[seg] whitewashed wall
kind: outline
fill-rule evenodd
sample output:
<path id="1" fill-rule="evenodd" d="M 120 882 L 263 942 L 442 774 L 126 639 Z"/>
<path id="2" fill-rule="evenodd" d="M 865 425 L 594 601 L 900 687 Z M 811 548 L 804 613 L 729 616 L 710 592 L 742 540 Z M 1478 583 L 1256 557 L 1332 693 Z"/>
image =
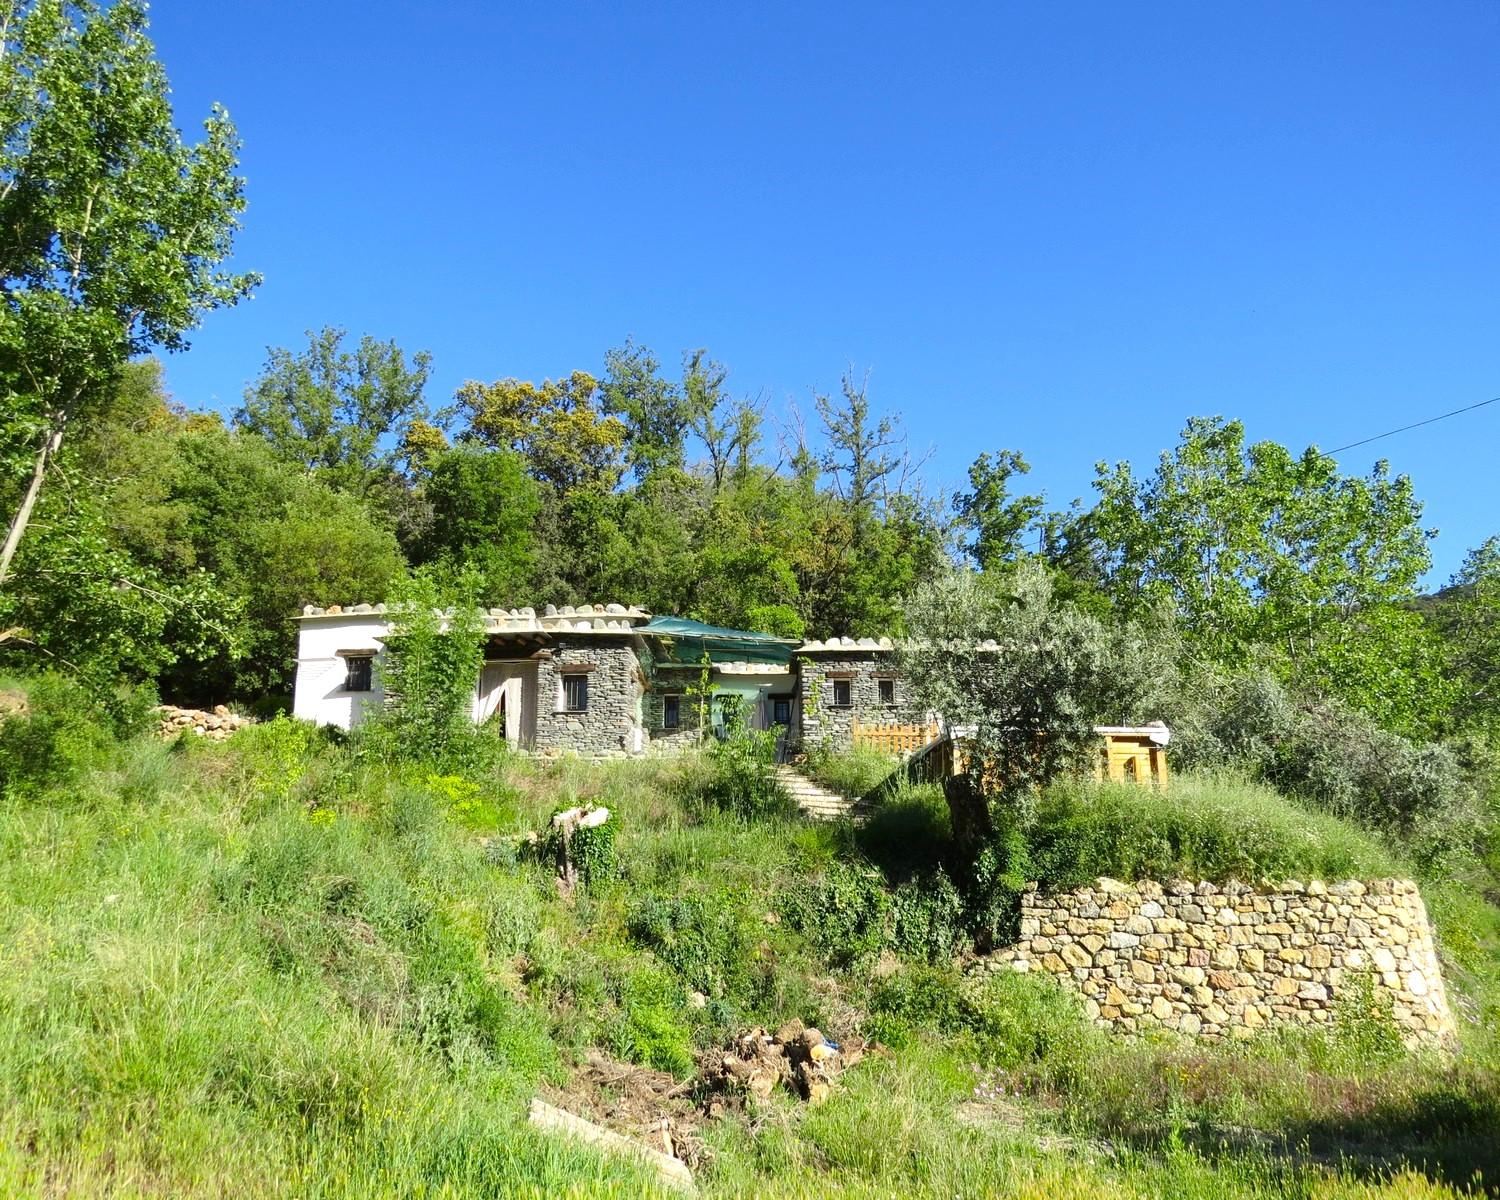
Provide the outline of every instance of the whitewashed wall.
<path id="1" fill-rule="evenodd" d="M 374 670 L 373 691 L 352 694 L 345 691 L 346 665 L 338 651 L 381 650 L 380 638 L 388 628 L 384 616 L 371 614 L 341 614 L 301 618 L 292 715 L 323 725 L 335 725 L 348 730 L 382 702 L 378 664 Z"/>

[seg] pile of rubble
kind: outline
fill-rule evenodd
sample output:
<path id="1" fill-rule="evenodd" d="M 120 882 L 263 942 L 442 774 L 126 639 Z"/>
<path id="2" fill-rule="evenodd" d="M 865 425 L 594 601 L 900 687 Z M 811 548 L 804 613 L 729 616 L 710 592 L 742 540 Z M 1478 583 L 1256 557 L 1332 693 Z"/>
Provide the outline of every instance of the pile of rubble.
<path id="1" fill-rule="evenodd" d="M 780 1083 L 809 1103 L 817 1104 L 828 1098 L 837 1075 L 863 1058 L 866 1044 L 855 1039 L 841 1045 L 828 1040 L 819 1030 L 794 1020 L 772 1034 L 761 1028 L 753 1028 L 736 1039 L 727 1050 L 709 1053 L 700 1064 L 704 1076 L 712 1084 L 742 1092 L 765 1101 Z"/>
<path id="2" fill-rule="evenodd" d="M 175 737 L 184 733 L 206 737 L 211 740 L 222 741 L 238 730 L 254 723 L 253 719 L 233 713 L 227 706 L 218 705 L 211 711 L 183 708 L 172 705 L 160 705 L 154 710 L 159 716 L 158 732 L 165 737 Z"/>

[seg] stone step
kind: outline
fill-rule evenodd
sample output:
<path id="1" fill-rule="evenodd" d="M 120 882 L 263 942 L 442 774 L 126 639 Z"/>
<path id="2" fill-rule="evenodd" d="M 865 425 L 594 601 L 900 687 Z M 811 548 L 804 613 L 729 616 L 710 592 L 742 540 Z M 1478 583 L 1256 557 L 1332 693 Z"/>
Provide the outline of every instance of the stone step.
<path id="1" fill-rule="evenodd" d="M 835 820 L 858 815 L 855 802 L 818 784 L 790 766 L 782 764 L 775 768 L 776 779 L 794 800 L 803 814 L 813 819 L 824 820 Z"/>

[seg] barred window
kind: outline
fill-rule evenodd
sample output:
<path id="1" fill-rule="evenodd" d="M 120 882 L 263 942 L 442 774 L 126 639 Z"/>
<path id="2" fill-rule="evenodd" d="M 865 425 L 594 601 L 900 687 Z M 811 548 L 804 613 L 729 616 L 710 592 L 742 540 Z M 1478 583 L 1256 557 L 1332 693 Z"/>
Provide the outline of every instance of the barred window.
<path id="1" fill-rule="evenodd" d="M 346 667 L 345 690 L 351 692 L 367 692 L 372 690 L 372 671 L 373 655 L 350 655 L 345 658 Z"/>
<path id="2" fill-rule="evenodd" d="M 563 692 L 563 706 L 565 711 L 574 712 L 585 712 L 588 708 L 588 675 L 583 673 L 573 673 L 562 676 Z"/>
<path id="3" fill-rule="evenodd" d="M 848 679 L 834 679 L 832 683 L 832 705 L 836 707 L 852 707 L 852 681 Z"/>
<path id="4" fill-rule="evenodd" d="M 664 699 L 663 714 L 663 727 L 667 729 L 677 729 L 680 725 L 680 703 L 681 697 L 677 695 L 666 695 Z"/>

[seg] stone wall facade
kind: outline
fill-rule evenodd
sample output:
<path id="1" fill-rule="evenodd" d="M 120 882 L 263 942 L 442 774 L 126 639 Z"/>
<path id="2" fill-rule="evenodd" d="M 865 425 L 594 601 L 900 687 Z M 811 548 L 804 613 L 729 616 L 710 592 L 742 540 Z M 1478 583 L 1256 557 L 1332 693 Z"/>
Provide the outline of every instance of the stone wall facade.
<path id="1" fill-rule="evenodd" d="M 555 637 L 548 657 L 539 659 L 535 749 L 544 753 L 566 751 L 594 757 L 612 757 L 642 753 L 645 747 L 641 701 L 644 679 L 632 638 L 571 638 Z M 588 708 L 582 712 L 564 711 L 562 678 L 573 671 L 588 675 Z"/>
<path id="2" fill-rule="evenodd" d="M 645 718 L 650 751 L 654 753 L 671 753 L 696 747 L 701 744 L 698 697 L 687 693 L 688 672 L 673 673 L 681 677 L 664 682 L 659 680 L 646 695 L 644 701 Z M 678 725 L 673 729 L 663 724 L 667 695 L 675 695 L 678 699 Z"/>
<path id="3" fill-rule="evenodd" d="M 854 722 L 867 726 L 905 724 L 921 719 L 913 707 L 908 682 L 896 671 L 893 654 L 889 650 L 848 651 L 798 655 L 799 672 L 797 685 L 803 745 L 814 746 L 828 742 L 845 749 L 851 744 Z M 847 679 L 850 683 L 850 703 L 846 706 L 835 704 L 834 679 Z M 881 702 L 880 680 L 891 680 L 894 697 L 893 703 Z"/>
<path id="4" fill-rule="evenodd" d="M 1292 882 L 1257 887 L 1184 882 L 1127 885 L 1103 878 L 1093 887 L 1051 896 L 1030 890 L 1022 898 L 1020 942 L 984 960 L 984 970 L 1045 970 L 1082 993 L 1088 1015 L 1099 1025 L 1127 1032 L 1158 1026 L 1206 1037 L 1246 1037 L 1269 1025 L 1326 1025 L 1358 972 L 1366 974 L 1411 1043 L 1446 1041 L 1455 1031 L 1424 906 L 1415 883 L 1401 880 L 1325 884 Z"/>

